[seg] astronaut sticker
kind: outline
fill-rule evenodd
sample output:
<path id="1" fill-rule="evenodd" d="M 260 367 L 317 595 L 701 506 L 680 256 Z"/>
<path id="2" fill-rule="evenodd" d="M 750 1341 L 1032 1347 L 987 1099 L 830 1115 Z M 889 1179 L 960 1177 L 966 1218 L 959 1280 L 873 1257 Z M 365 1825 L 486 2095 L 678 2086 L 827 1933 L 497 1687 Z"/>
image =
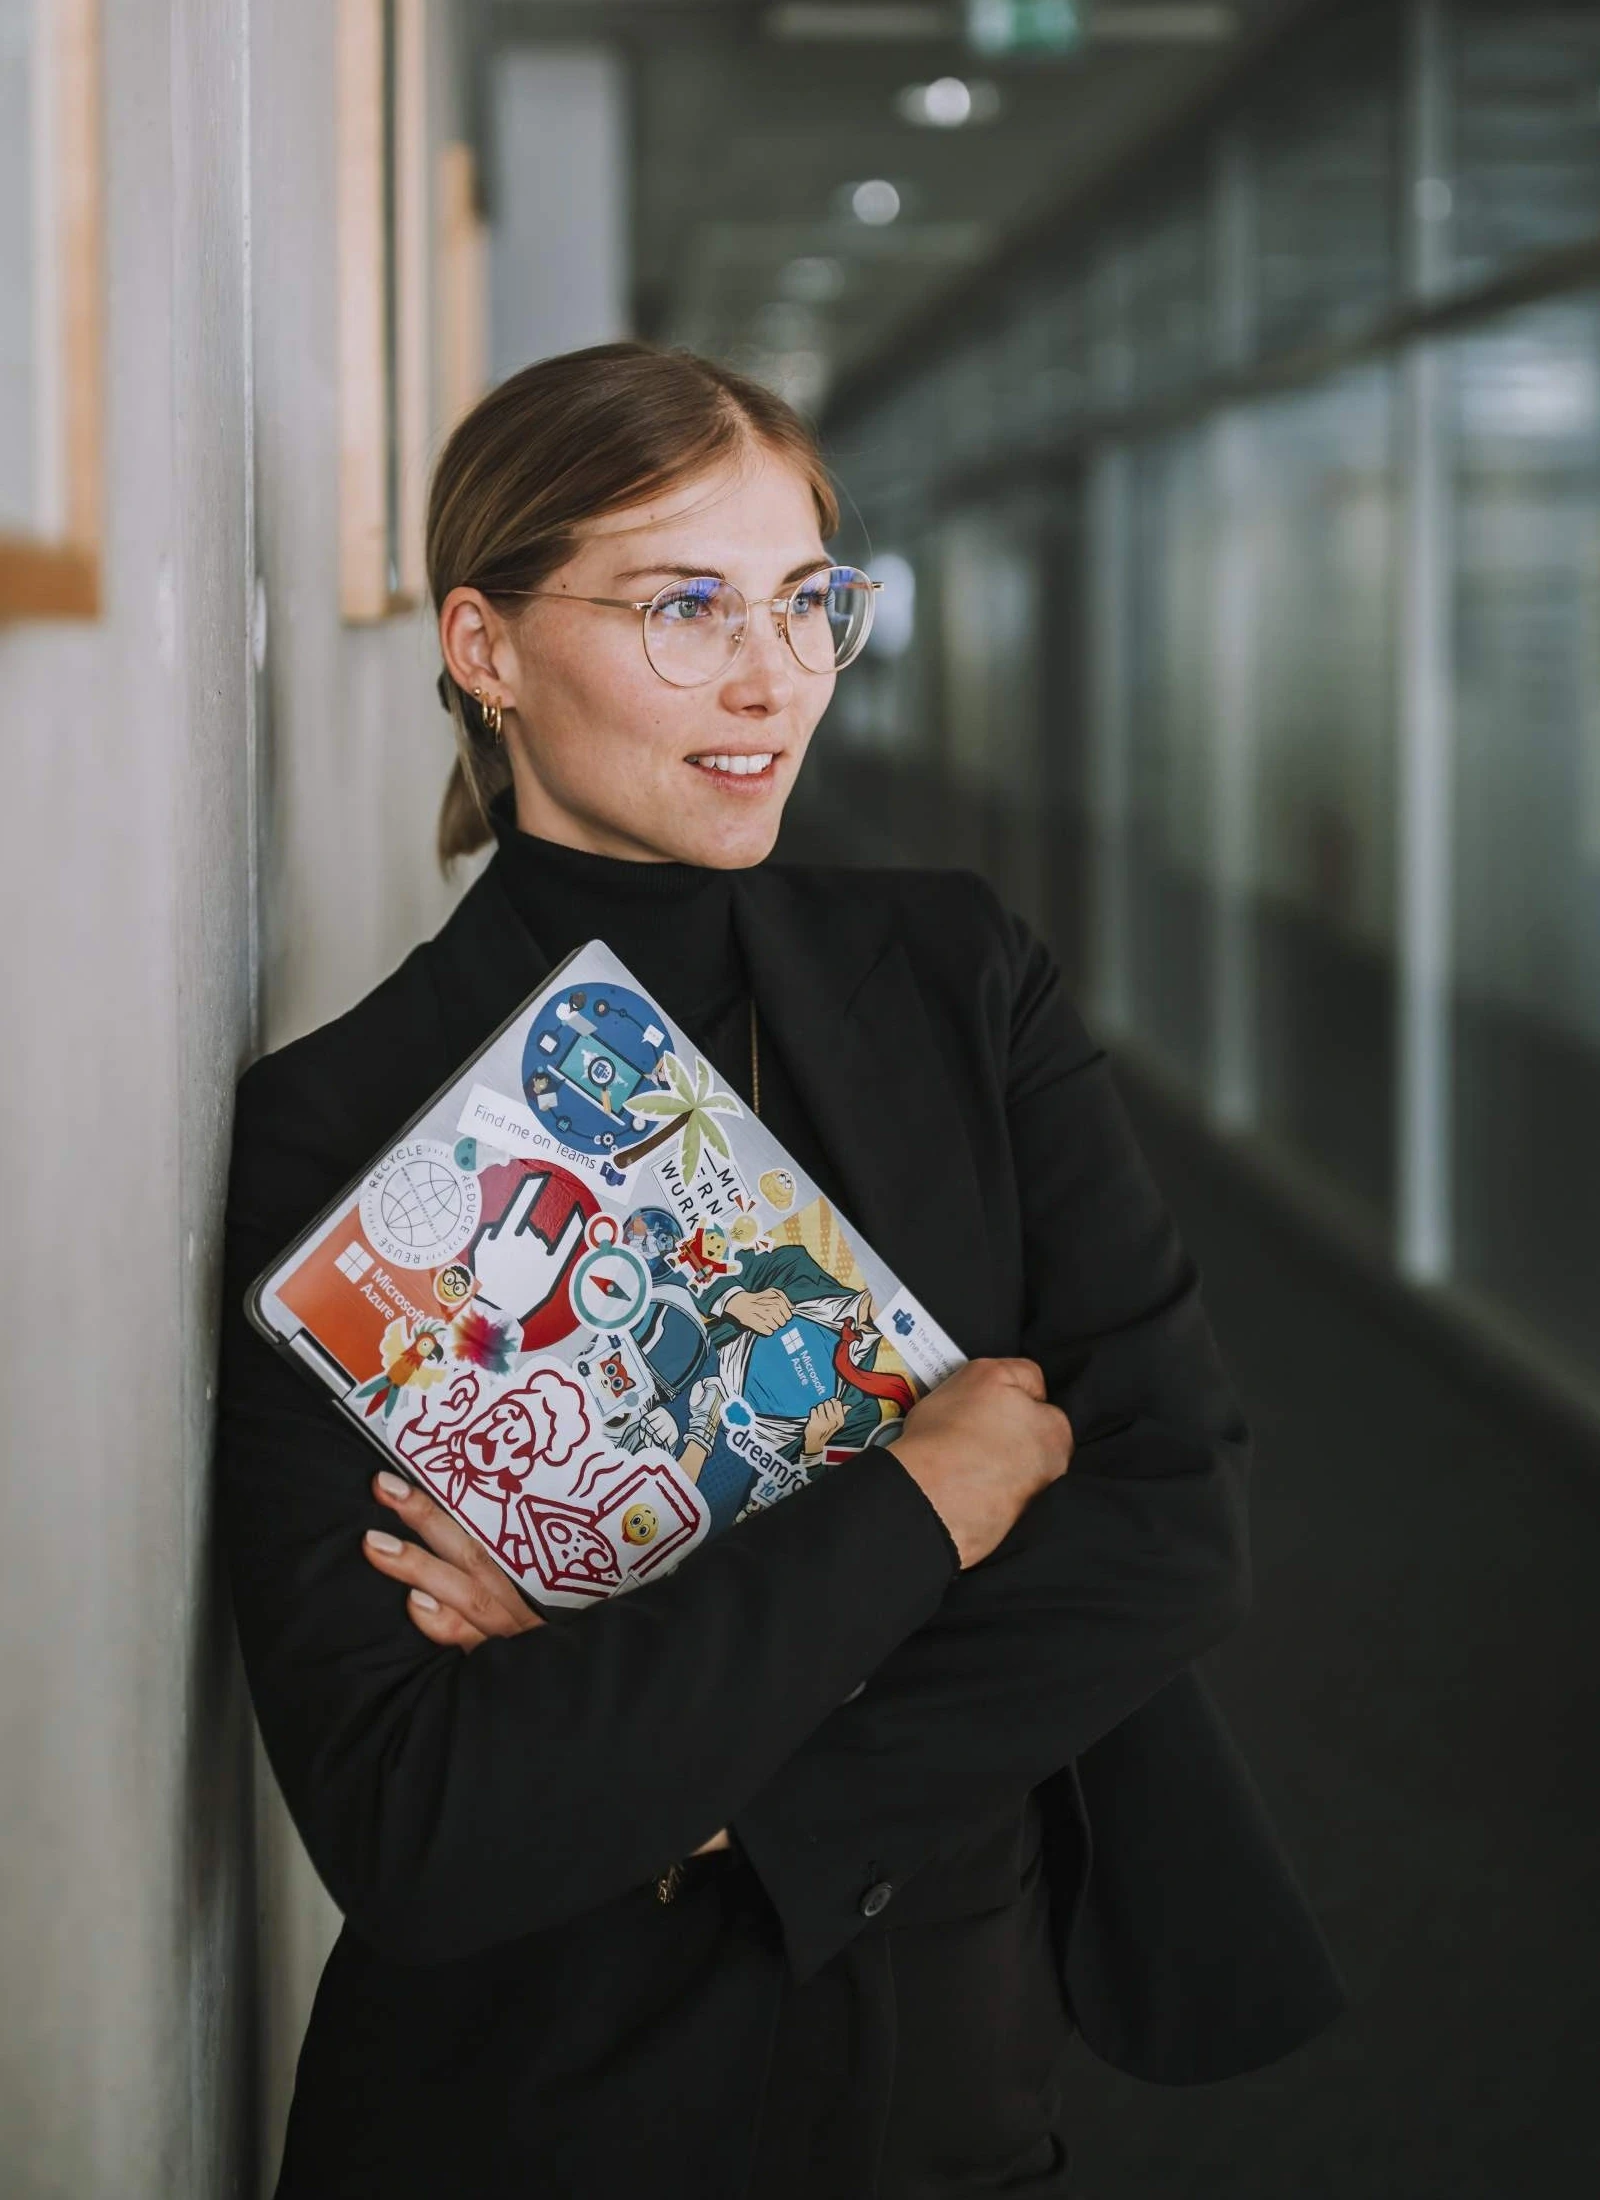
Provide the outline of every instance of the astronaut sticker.
<path id="1" fill-rule="evenodd" d="M 643 1591 L 701 1544 L 895 1436 L 919 1397 L 960 1363 L 961 1354 L 904 1282 L 863 1242 L 688 1037 L 602 945 L 580 948 L 258 1284 L 250 1309 L 260 1328 L 332 1391 L 342 1412 L 490 1550 L 536 1604 L 577 1609 L 616 1593 Z"/>

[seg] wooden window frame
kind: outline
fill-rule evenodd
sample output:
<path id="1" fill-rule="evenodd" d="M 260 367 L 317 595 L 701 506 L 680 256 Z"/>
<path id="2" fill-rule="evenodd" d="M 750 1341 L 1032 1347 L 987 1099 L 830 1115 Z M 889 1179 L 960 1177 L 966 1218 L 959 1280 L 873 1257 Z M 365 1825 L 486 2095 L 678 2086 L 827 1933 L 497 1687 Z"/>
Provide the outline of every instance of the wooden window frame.
<path id="1" fill-rule="evenodd" d="M 338 116 L 337 205 L 340 532 L 340 610 L 347 623 L 371 623 L 414 610 L 424 598 L 423 539 L 428 410 L 428 248 L 425 0 L 338 0 L 337 37 Z"/>
<path id="2" fill-rule="evenodd" d="M 39 0 L 37 23 L 53 45 L 50 71 L 55 97 L 52 196 L 55 268 L 50 288 L 55 301 L 54 328 L 40 332 L 43 370 L 58 377 L 60 534 L 51 538 L 25 532 L 0 532 L 0 622 L 33 618 L 96 618 L 102 606 L 103 404 L 103 223 L 100 0 Z"/>
<path id="3" fill-rule="evenodd" d="M 452 141 L 441 145 L 437 158 L 438 315 L 439 421 L 448 432 L 487 389 L 487 228 L 481 211 L 475 152 L 470 144 Z"/>

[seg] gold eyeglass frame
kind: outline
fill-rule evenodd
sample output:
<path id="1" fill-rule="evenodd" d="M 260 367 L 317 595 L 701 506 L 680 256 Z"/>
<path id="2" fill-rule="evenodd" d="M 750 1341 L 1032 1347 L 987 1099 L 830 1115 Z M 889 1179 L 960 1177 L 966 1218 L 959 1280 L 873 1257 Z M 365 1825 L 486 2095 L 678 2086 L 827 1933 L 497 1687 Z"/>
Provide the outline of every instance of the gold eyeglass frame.
<path id="1" fill-rule="evenodd" d="M 510 591 L 535 600 L 585 603 L 639 613 L 641 645 L 652 670 L 667 684 L 682 687 L 705 685 L 725 674 L 736 661 L 748 633 L 750 613 L 764 605 L 771 607 L 777 632 L 802 670 L 809 673 L 838 672 L 856 660 L 872 630 L 876 596 L 885 584 L 872 579 L 862 569 L 828 564 L 800 577 L 786 593 L 749 600 L 735 584 L 714 574 L 696 575 L 669 582 L 648 599 L 630 600 L 555 591 Z M 745 607 L 735 643 L 725 662 L 701 681 L 674 681 L 658 667 L 647 646 L 648 616 L 663 600 L 702 581 L 732 592 Z M 841 571 L 856 575 L 870 592 L 868 612 L 861 632 L 849 654 L 829 668 L 811 667 L 801 658 L 788 629 L 788 617 L 796 597 L 815 579 Z"/>

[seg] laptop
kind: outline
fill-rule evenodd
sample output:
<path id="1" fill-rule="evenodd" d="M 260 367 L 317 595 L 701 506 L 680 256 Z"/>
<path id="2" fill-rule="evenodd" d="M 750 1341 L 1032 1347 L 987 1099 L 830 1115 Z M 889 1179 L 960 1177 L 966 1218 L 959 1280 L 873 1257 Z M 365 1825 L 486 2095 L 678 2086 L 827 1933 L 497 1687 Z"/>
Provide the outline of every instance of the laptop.
<path id="1" fill-rule="evenodd" d="M 480 1540 L 538 1606 L 577 1609 L 666 1573 L 708 1538 L 895 1436 L 910 1405 L 963 1361 L 955 1344 L 602 941 L 579 946 L 254 1284 L 246 1302 L 250 1319 L 402 1471 Z"/>

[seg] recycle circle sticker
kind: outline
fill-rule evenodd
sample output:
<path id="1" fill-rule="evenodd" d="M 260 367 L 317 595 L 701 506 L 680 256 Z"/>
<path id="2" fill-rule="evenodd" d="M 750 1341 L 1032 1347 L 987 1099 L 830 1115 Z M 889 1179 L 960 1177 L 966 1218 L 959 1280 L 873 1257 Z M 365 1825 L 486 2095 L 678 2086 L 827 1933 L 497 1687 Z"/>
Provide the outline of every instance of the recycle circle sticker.
<path id="1" fill-rule="evenodd" d="M 572 1272 L 568 1292 L 579 1321 L 592 1328 L 608 1330 L 629 1329 L 642 1315 L 652 1295 L 651 1279 L 645 1261 L 621 1243 L 596 1246 L 580 1257 Z"/>
<path id="2" fill-rule="evenodd" d="M 369 1243 L 386 1261 L 408 1269 L 434 1268 L 457 1254 L 477 1229 L 482 1201 L 477 1177 L 461 1170 L 449 1145 L 434 1139 L 409 1140 L 385 1157 L 368 1176 L 360 1197 L 360 1220 Z"/>

